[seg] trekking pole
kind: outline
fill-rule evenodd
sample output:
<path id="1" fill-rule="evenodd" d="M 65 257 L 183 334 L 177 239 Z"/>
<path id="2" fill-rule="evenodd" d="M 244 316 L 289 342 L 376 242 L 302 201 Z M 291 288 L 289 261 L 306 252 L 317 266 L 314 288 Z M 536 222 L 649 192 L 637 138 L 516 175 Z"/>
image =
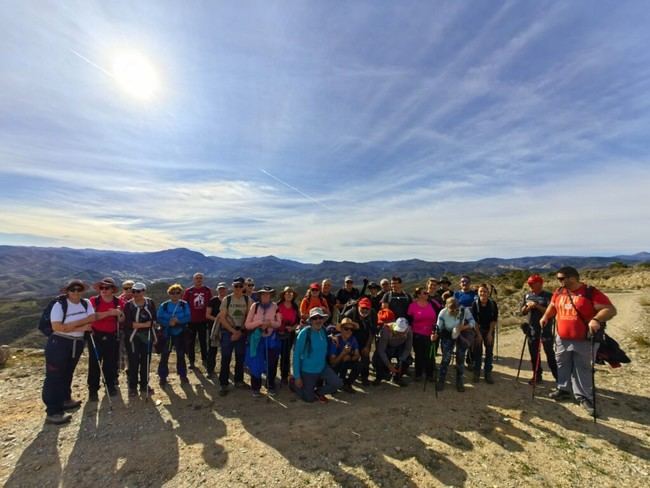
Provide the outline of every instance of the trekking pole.
<path id="1" fill-rule="evenodd" d="M 266 360 L 266 391 L 267 389 L 266 401 L 267 403 L 271 401 L 271 399 L 269 395 L 269 378 L 270 372 L 269 349 L 269 344 L 268 337 L 264 338 L 263 336 L 263 340 L 265 340 Z"/>
<path id="2" fill-rule="evenodd" d="M 519 364 L 516 379 L 517 382 L 519 379 L 522 365 L 524 352 L 526 344 L 528 339 L 528 335 L 524 333 L 524 341 L 522 346 Z"/>
<path id="3" fill-rule="evenodd" d="M 87 335 L 89 335 L 91 342 L 92 347 L 99 369 L 101 378 L 105 388 L 106 397 L 108 400 L 109 406 L 109 410 L 112 410 L 112 402 L 108 387 L 103 370 L 103 361 L 100 361 L 99 355 L 94 338 L 93 332 L 91 332 Z"/>
<path id="4" fill-rule="evenodd" d="M 146 386 L 146 390 L 145 401 L 149 401 L 149 388 L 150 376 L 151 354 L 151 326 L 148 330 L 147 349 L 147 365 Z"/>
<path id="5" fill-rule="evenodd" d="M 594 358 L 595 340 L 595 334 L 592 333 L 590 338 L 591 346 L 591 366 L 592 388 L 592 396 L 593 416 L 593 420 L 595 424 L 597 422 L 596 417 L 596 396 L 595 373 L 595 362 Z"/>
<path id="6" fill-rule="evenodd" d="M 535 366 L 533 374 L 532 395 L 532 399 L 536 398 L 535 397 L 535 392 L 537 383 L 538 373 L 540 368 L 541 358 L 541 333 L 538 339 L 537 356 L 535 363 Z"/>

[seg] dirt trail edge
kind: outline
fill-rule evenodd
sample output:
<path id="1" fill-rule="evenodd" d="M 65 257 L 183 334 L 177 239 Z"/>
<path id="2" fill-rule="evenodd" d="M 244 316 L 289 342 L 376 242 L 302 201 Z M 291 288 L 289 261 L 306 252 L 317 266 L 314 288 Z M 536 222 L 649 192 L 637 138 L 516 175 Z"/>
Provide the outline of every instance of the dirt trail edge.
<path id="1" fill-rule="evenodd" d="M 285 388 L 273 402 L 252 398 L 249 390 L 236 390 L 224 398 L 218 396 L 217 387 L 200 374 L 191 376 L 191 385 L 182 385 L 173 375 L 171 385 L 164 391 L 157 388 L 152 401 L 127 398 L 124 382 L 111 414 L 101 392 L 99 405 L 88 403 L 85 384 L 87 351 L 82 358 L 74 382 L 74 395 L 85 401 L 67 427 L 43 425 L 44 413 L 40 396 L 43 377 L 43 357 L 39 351 L 16 352 L 9 365 L 0 371 L 0 394 L 2 409 L 0 420 L 0 485 L 11 487 L 229 486 L 279 486 L 283 487 L 336 486 L 432 487 L 437 486 L 518 487 L 525 483 L 532 486 L 564 487 L 575 486 L 650 486 L 650 403 L 648 386 L 650 351 L 650 290 L 610 294 L 619 311 L 608 330 L 632 357 L 633 363 L 617 369 L 599 365 L 596 376 L 602 417 L 596 425 L 575 403 L 559 404 L 545 398 L 553 385 L 547 372 L 534 401 L 531 397 L 530 370 L 527 351 L 519 383 L 515 379 L 523 338 L 519 328 L 500 331 L 499 361 L 495 363 L 495 385 L 469 383 L 465 394 L 448 387 L 436 398 L 431 384 L 424 393 L 420 383 L 402 389 L 386 384 L 379 387 L 358 388 L 356 394 L 339 394 L 327 405 L 298 403 Z"/>

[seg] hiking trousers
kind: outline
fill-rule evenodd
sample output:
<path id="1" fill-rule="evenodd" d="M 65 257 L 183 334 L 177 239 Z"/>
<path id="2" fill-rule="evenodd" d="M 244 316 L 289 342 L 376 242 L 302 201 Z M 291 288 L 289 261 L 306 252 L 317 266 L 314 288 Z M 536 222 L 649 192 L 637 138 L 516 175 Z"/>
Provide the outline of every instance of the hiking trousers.
<path id="1" fill-rule="evenodd" d="M 235 369 L 234 380 L 236 384 L 244 381 L 244 365 L 246 338 L 244 334 L 238 341 L 232 341 L 230 332 L 222 329 L 221 340 L 221 357 L 219 377 L 219 382 L 221 386 L 225 386 L 229 385 L 230 367 L 233 351 L 235 355 Z"/>
<path id="2" fill-rule="evenodd" d="M 129 359 L 128 374 L 128 385 L 129 389 L 136 389 L 139 383 L 141 391 L 146 388 L 148 380 L 148 360 L 151 353 L 151 346 L 146 340 L 142 341 L 138 336 L 135 336 L 128 346 Z"/>
<path id="3" fill-rule="evenodd" d="M 338 364 L 332 367 L 332 368 L 346 385 L 352 385 L 359 375 L 361 370 L 361 361 L 346 361 Z"/>
<path id="4" fill-rule="evenodd" d="M 300 398 L 306 402 L 314 402 L 316 398 L 316 393 L 323 395 L 335 393 L 340 388 L 343 386 L 343 382 L 330 366 L 326 366 L 320 373 L 308 373 L 303 371 L 300 375 L 304 386 L 300 389 L 296 389 L 296 393 Z M 322 385 L 316 388 L 316 385 L 322 380 Z"/>
<path id="5" fill-rule="evenodd" d="M 179 377 L 183 378 L 187 376 L 186 362 L 185 359 L 185 339 L 182 333 L 164 339 L 164 344 L 162 344 L 160 362 L 158 368 L 158 375 L 161 380 L 166 380 L 168 376 L 169 372 L 168 364 L 172 349 L 176 349 L 176 371 Z"/>
<path id="6" fill-rule="evenodd" d="M 431 343 L 430 335 L 423 335 L 413 333 L 413 348 L 415 355 L 415 377 L 420 378 L 424 373 L 428 379 L 433 379 L 433 373 L 434 369 L 433 364 L 433 357 L 431 353 Z"/>
<path id="7" fill-rule="evenodd" d="M 394 347 L 387 346 L 386 350 L 386 355 L 389 361 L 393 359 L 397 359 L 399 372 L 395 376 L 399 379 L 407 371 L 411 361 L 411 357 L 409 356 L 403 361 L 400 359 L 405 349 L 405 344 Z M 387 366 L 383 361 L 377 351 L 376 349 L 373 358 L 373 365 L 375 369 L 375 375 L 376 379 L 390 379 L 391 373 Z"/>
<path id="8" fill-rule="evenodd" d="M 117 366 L 119 347 L 119 343 L 115 333 L 92 332 L 97 349 L 97 353 L 102 364 L 102 371 L 108 387 L 111 390 L 115 389 L 115 383 L 117 376 Z M 101 386 L 100 365 L 97 360 L 90 337 L 88 337 L 87 342 L 89 358 L 87 385 L 90 393 L 97 393 Z"/>
<path id="9" fill-rule="evenodd" d="M 548 365 L 555 380 L 557 381 L 558 377 L 558 371 L 555 352 L 552 338 L 542 337 L 542 347 L 545 353 Z M 539 348 L 539 337 L 531 338 L 529 335 L 528 340 L 528 347 L 531 359 L 531 371 L 534 372 L 537 361 L 537 355 Z M 543 370 L 541 363 L 541 357 L 540 359 L 539 368 L 537 372 L 538 377 L 541 377 Z"/>
<path id="10" fill-rule="evenodd" d="M 482 365 L 486 374 L 491 372 L 493 368 L 493 353 L 495 336 L 493 334 L 492 342 L 489 346 L 487 343 L 486 338 L 489 333 L 489 328 L 479 330 L 483 339 L 479 342 L 475 341 L 473 348 L 472 356 L 473 362 L 473 371 L 479 375 Z"/>
<path id="11" fill-rule="evenodd" d="M 276 374 L 280 353 L 280 349 L 270 348 L 264 353 L 267 354 L 266 365 L 267 369 L 266 373 L 268 389 L 275 390 L 276 386 Z M 262 384 L 262 376 L 256 377 L 251 372 L 251 387 L 253 391 L 260 391 Z"/>
<path id="12" fill-rule="evenodd" d="M 281 334 L 280 339 L 281 346 L 280 349 L 280 374 L 282 380 L 287 380 L 290 374 L 291 354 L 292 348 L 294 344 L 295 340 L 295 332 L 290 332 L 283 336 Z"/>
<path id="13" fill-rule="evenodd" d="M 207 322 L 203 321 L 204 322 L 190 322 L 185 331 L 186 343 L 186 350 L 188 359 L 190 366 L 195 366 L 195 348 L 197 335 L 198 338 L 202 362 L 207 368 L 208 354 L 208 327 Z"/>
<path id="14" fill-rule="evenodd" d="M 65 401 L 71 399 L 71 385 L 74 371 L 82 353 L 84 344 L 83 337 L 74 339 L 52 334 L 48 339 L 45 349 L 45 378 L 42 393 L 42 399 L 46 407 L 47 416 L 64 413 L 63 405 Z"/>
<path id="15" fill-rule="evenodd" d="M 592 358 L 594 359 L 600 343 L 594 343 L 594 357 L 591 356 L 591 342 L 588 340 L 564 340 L 556 335 L 556 356 L 558 377 L 557 382 L 558 389 L 565 391 L 573 391 L 575 399 L 579 401 L 584 400 L 592 401 L 593 395 L 593 387 L 591 371 Z"/>

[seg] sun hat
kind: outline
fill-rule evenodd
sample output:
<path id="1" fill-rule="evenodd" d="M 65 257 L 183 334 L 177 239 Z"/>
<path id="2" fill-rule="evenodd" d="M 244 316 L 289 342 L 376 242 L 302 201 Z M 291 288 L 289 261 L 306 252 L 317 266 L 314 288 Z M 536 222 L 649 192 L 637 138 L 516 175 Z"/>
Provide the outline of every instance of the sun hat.
<path id="1" fill-rule="evenodd" d="M 336 330 L 340 332 L 343 326 L 352 326 L 355 330 L 359 328 L 359 324 L 353 321 L 351 318 L 346 317 L 342 319 L 340 323 L 336 325 Z"/>
<path id="2" fill-rule="evenodd" d="M 320 317 L 326 318 L 330 315 L 320 307 L 314 307 L 310 309 L 309 314 L 309 319 L 310 319 L 317 316 Z"/>
<path id="3" fill-rule="evenodd" d="M 93 284 L 93 288 L 98 291 L 100 291 L 100 287 L 103 286 L 108 286 L 112 287 L 114 291 L 115 291 L 119 290 L 115 282 L 112 278 L 108 277 L 106 277 L 101 280 Z"/>
<path id="4" fill-rule="evenodd" d="M 62 293 L 67 293 L 71 287 L 76 286 L 81 286 L 82 288 L 82 293 L 86 291 L 87 291 L 88 287 L 82 280 L 78 279 L 70 279 L 61 290 Z"/>

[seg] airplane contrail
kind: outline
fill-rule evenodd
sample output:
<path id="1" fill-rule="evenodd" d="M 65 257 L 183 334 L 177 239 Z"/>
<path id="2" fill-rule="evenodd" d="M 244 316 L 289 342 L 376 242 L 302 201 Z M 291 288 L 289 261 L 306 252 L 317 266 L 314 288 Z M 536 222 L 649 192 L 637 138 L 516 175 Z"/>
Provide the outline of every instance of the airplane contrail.
<path id="1" fill-rule="evenodd" d="M 267 171 L 263 169 L 258 170 L 275 180 L 283 185 L 296 192 L 305 198 L 315 203 L 328 211 L 333 211 L 322 203 L 314 198 L 282 180 L 279 178 L 271 174 Z"/>
<path id="2" fill-rule="evenodd" d="M 75 50 L 71 48 L 67 48 L 75 55 L 89 64 L 102 72 L 108 76 L 113 79 L 115 78 L 112 73 L 95 63 Z"/>

